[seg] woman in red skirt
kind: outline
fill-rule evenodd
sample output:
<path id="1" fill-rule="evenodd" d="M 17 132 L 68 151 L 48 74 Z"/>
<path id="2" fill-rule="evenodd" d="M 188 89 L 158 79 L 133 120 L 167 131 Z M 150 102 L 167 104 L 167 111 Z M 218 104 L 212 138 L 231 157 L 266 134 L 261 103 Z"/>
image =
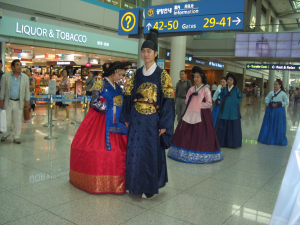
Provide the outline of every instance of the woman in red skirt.
<path id="1" fill-rule="evenodd" d="M 168 153 L 168 157 L 181 162 L 196 164 L 205 164 L 223 160 L 224 157 L 221 150 L 215 130 L 213 118 L 211 110 L 212 102 L 210 90 L 205 85 L 207 81 L 206 75 L 200 67 L 194 66 L 192 70 L 192 75 L 196 85 L 189 89 L 186 98 L 186 102 L 187 104 L 185 113 L 179 122 L 174 135 L 172 144 Z"/>
<path id="2" fill-rule="evenodd" d="M 76 187 L 84 191 L 95 194 L 125 194 L 125 188 L 126 155 L 127 137 L 127 127 L 119 123 L 119 120 L 122 108 L 123 100 L 122 90 L 117 83 L 122 77 L 130 63 L 128 62 L 115 62 L 113 63 L 107 63 L 103 65 L 103 75 L 104 79 L 96 82 L 93 88 L 93 93 L 90 110 L 81 124 L 72 142 L 71 147 L 70 172 L 70 182 Z"/>

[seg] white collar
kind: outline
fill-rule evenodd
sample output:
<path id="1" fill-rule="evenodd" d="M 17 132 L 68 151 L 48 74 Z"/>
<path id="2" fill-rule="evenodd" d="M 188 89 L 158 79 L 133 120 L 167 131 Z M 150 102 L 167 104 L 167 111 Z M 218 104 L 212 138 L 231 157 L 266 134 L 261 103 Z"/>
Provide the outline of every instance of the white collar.
<path id="1" fill-rule="evenodd" d="M 274 93 L 277 94 L 282 90 L 280 89 L 276 92 Z"/>
<path id="2" fill-rule="evenodd" d="M 230 88 L 228 85 L 228 91 L 230 92 L 234 86 L 233 84 Z"/>
<path id="3" fill-rule="evenodd" d="M 195 91 L 198 92 L 201 88 L 202 87 L 205 85 L 203 83 L 198 89 L 196 84 L 195 87 Z"/>
<path id="4" fill-rule="evenodd" d="M 157 67 L 157 65 L 155 62 L 147 71 L 145 66 L 143 66 L 143 71 L 142 71 L 144 76 L 149 76 L 153 74 Z"/>
<path id="5" fill-rule="evenodd" d="M 114 89 L 116 89 L 115 82 L 113 85 L 111 82 L 107 77 L 104 78 L 111 84 Z"/>

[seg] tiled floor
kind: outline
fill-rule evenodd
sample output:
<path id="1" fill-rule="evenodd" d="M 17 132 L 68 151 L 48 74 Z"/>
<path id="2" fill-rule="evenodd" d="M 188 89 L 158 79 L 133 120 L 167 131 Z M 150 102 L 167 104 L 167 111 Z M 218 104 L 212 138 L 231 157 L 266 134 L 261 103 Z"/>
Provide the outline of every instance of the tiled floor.
<path id="1" fill-rule="evenodd" d="M 51 141 L 43 140 L 49 129 L 42 126 L 46 118 L 45 107 L 38 107 L 37 114 L 32 124 L 23 124 L 21 145 L 12 144 L 11 139 L 4 143 L 0 143 L 0 224 L 60 224 L 95 224 L 150 225 L 169 224 L 178 225 L 193 224 L 216 225 L 220 224 L 241 225 L 268 224 L 274 207 L 299 123 L 300 109 L 294 109 L 290 106 L 287 110 L 287 130 L 288 146 L 268 146 L 256 142 L 264 114 L 265 105 L 261 103 L 257 106 L 246 106 L 244 101 L 241 108 L 242 115 L 243 147 L 239 149 L 222 149 L 225 159 L 221 162 L 205 165 L 184 164 L 168 159 L 168 165 L 169 181 L 166 187 L 162 189 L 157 197 L 151 200 L 144 200 L 139 197 L 128 194 L 119 196 L 113 195 L 91 195 L 77 189 L 68 182 L 70 148 L 70 144 L 77 128 L 70 124 L 62 121 L 62 114 L 54 124 L 53 133 L 59 139 Z M 83 111 L 78 110 L 78 120 L 83 117 Z M 75 118 L 73 113 L 70 118 Z"/>

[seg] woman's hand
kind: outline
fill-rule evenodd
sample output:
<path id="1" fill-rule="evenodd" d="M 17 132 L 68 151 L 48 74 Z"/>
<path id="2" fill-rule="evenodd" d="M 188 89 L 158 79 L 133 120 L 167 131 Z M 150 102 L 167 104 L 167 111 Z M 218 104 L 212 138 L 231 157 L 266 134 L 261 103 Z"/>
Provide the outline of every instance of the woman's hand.
<path id="1" fill-rule="evenodd" d="M 167 131 L 165 130 L 167 129 L 159 129 L 159 136 L 160 136 Z"/>
<path id="2" fill-rule="evenodd" d="M 125 122 L 126 127 L 129 127 L 129 123 L 127 122 Z"/>
<path id="3" fill-rule="evenodd" d="M 274 108 L 276 108 L 277 107 L 277 103 L 273 103 L 272 106 Z"/>

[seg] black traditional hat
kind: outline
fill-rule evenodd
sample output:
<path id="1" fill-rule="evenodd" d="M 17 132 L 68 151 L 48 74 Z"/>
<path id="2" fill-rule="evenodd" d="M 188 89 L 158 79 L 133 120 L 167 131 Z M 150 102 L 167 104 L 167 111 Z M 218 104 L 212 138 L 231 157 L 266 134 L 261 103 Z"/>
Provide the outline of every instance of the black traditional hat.
<path id="1" fill-rule="evenodd" d="M 230 76 L 234 81 L 234 84 L 236 87 L 237 83 L 237 79 L 235 75 L 236 74 L 230 73 L 229 72 L 226 76 L 226 82 Z"/>
<path id="2" fill-rule="evenodd" d="M 121 69 L 125 69 L 129 68 L 132 64 L 133 63 L 125 61 L 119 62 L 121 61 L 117 61 L 112 63 L 110 62 L 105 63 L 102 65 L 103 71 L 102 77 L 103 75 L 103 77 L 107 77 L 115 73 L 117 71 L 115 70 Z"/>
<path id="3" fill-rule="evenodd" d="M 158 51 L 158 31 L 155 29 L 151 29 L 149 34 L 148 34 L 146 39 L 142 45 L 141 50 L 144 48 L 149 48 L 155 51 Z"/>
<path id="4" fill-rule="evenodd" d="M 202 78 L 202 82 L 204 85 L 207 84 L 207 79 L 206 75 L 202 69 L 198 66 L 194 66 L 192 69 L 192 76 L 194 79 L 194 75 L 197 71 L 199 73 Z"/>

